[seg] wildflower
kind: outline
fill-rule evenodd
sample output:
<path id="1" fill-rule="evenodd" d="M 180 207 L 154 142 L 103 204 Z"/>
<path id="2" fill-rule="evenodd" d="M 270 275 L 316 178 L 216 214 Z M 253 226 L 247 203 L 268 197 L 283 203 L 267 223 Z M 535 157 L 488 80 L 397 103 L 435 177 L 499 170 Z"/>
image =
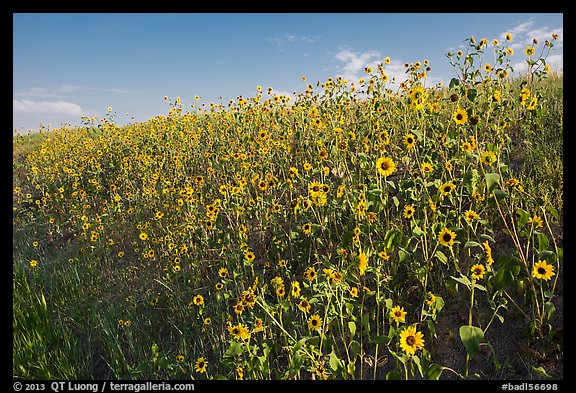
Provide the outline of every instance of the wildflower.
<path id="1" fill-rule="evenodd" d="M 359 256 L 359 269 L 361 277 L 363 275 L 364 275 L 368 265 L 368 258 L 366 254 L 367 253 L 362 252 Z"/>
<path id="2" fill-rule="evenodd" d="M 400 347 L 409 355 L 414 355 L 417 350 L 423 348 L 424 346 L 423 334 L 421 332 L 417 331 L 415 326 L 410 326 L 402 331 L 400 334 Z"/>
<path id="3" fill-rule="evenodd" d="M 178 363 L 182 363 L 184 360 L 184 356 L 182 355 L 178 355 L 176 356 L 176 360 Z"/>
<path id="4" fill-rule="evenodd" d="M 478 280 L 483 278 L 485 273 L 485 269 L 484 265 L 480 264 L 476 264 L 472 266 L 471 267 L 470 271 L 471 269 L 472 278 Z"/>
<path id="5" fill-rule="evenodd" d="M 385 157 L 381 157 L 377 160 L 376 165 L 377 171 L 383 176 L 388 176 L 392 174 L 395 170 L 395 165 L 391 158 Z"/>
<path id="6" fill-rule="evenodd" d="M 389 314 L 390 318 L 394 320 L 397 324 L 405 322 L 405 317 L 407 313 L 404 309 L 404 308 L 399 306 L 395 306 L 390 312 Z"/>
<path id="7" fill-rule="evenodd" d="M 197 306 L 203 305 L 204 303 L 204 297 L 203 299 L 202 295 L 196 295 L 193 299 L 193 304 Z"/>
<path id="8" fill-rule="evenodd" d="M 300 290 L 301 292 L 300 283 L 297 281 L 295 281 L 291 283 L 291 293 L 292 297 L 296 298 L 300 297 Z"/>
<path id="9" fill-rule="evenodd" d="M 36 260 L 31 260 L 29 263 L 29 264 L 31 267 L 35 267 L 38 266 L 38 261 Z"/>
<path id="10" fill-rule="evenodd" d="M 443 196 L 446 196 L 450 194 L 456 187 L 452 182 L 446 182 L 440 187 L 440 191 Z"/>
<path id="11" fill-rule="evenodd" d="M 402 140 L 407 150 L 411 149 L 415 146 L 416 142 L 415 136 L 413 135 L 414 134 L 408 133 L 404 135 Z"/>
<path id="12" fill-rule="evenodd" d="M 533 270 L 533 277 L 538 279 L 542 279 L 547 281 L 551 279 L 551 277 L 555 275 L 552 265 L 548 265 L 546 261 L 538 260 L 538 262 L 534 265 Z"/>
<path id="13" fill-rule="evenodd" d="M 358 296 L 358 289 L 357 287 L 354 287 L 350 288 L 349 292 L 351 297 L 357 298 Z"/>
<path id="14" fill-rule="evenodd" d="M 456 237 L 456 233 L 455 233 L 447 228 L 443 228 L 440 232 L 438 237 L 439 239 L 440 244 L 446 246 L 452 246 Z"/>
<path id="15" fill-rule="evenodd" d="M 535 51 L 534 47 L 532 46 L 527 46 L 524 51 L 525 55 L 529 57 L 533 55 L 534 55 Z"/>
<path id="16" fill-rule="evenodd" d="M 319 314 L 315 314 L 311 316 L 308 321 L 308 326 L 310 330 L 312 330 L 316 331 L 320 330 L 322 323 L 322 319 L 317 315 Z"/>
<path id="17" fill-rule="evenodd" d="M 468 118 L 467 111 L 461 108 L 458 108 L 454 113 L 452 117 L 455 123 L 459 125 L 464 124 L 467 122 Z"/>
<path id="18" fill-rule="evenodd" d="M 480 158 L 480 162 L 487 165 L 491 165 L 497 161 L 497 159 L 495 153 L 491 151 L 486 151 L 482 153 Z"/>
<path id="19" fill-rule="evenodd" d="M 530 223 L 535 224 L 533 225 L 537 228 L 542 228 L 543 226 L 543 221 L 538 215 L 534 215 L 534 216 L 529 218 L 528 221 Z"/>
<path id="20" fill-rule="evenodd" d="M 228 277 L 229 273 L 227 269 L 228 268 L 223 267 L 218 270 L 218 274 L 221 278 L 225 278 Z"/>
<path id="21" fill-rule="evenodd" d="M 304 278 L 310 282 L 312 282 L 316 276 L 316 271 L 314 267 L 307 267 L 303 274 Z"/>
<path id="22" fill-rule="evenodd" d="M 429 291 L 427 294 L 426 298 L 426 302 L 428 306 L 432 306 L 436 300 L 436 296 L 431 292 Z"/>
<path id="23" fill-rule="evenodd" d="M 407 205 L 406 207 L 405 205 L 403 212 L 403 216 L 408 219 L 412 218 L 415 212 L 415 209 L 413 205 Z"/>
<path id="24" fill-rule="evenodd" d="M 311 306 L 307 299 L 301 299 L 297 306 L 298 308 L 299 309 L 305 313 L 308 313 L 310 310 Z"/>
<path id="25" fill-rule="evenodd" d="M 249 330 L 247 326 L 241 323 L 240 323 L 236 325 L 232 325 L 227 328 L 228 331 L 234 340 L 246 340 L 250 338 L 250 334 Z"/>
<path id="26" fill-rule="evenodd" d="M 302 227 L 304 234 L 309 235 L 311 232 L 312 227 L 310 223 L 305 223 Z"/>
<path id="27" fill-rule="evenodd" d="M 194 366 L 194 370 L 199 373 L 205 373 L 207 368 L 207 363 L 204 358 L 205 357 L 201 357 L 197 359 Z"/>
<path id="28" fill-rule="evenodd" d="M 480 217 L 474 210 L 470 209 L 464 213 L 466 220 L 470 222 Z"/>

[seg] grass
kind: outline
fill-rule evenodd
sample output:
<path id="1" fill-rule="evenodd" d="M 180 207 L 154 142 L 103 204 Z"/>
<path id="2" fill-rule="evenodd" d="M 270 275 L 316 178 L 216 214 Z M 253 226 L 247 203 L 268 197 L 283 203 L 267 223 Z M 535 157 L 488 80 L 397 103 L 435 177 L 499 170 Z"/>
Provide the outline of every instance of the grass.
<path id="1" fill-rule="evenodd" d="M 184 110 L 179 99 L 171 101 L 168 115 L 118 128 L 112 110 L 104 119 L 85 119 L 85 126 L 14 137 L 13 256 L 13 377 L 27 379 L 557 379 L 563 378 L 562 302 L 563 218 L 563 77 L 544 70 L 547 49 L 539 59 L 527 58 L 529 77 L 509 78 L 505 44 L 493 48 L 470 41 L 467 52 L 448 56 L 459 76 L 447 86 L 426 86 L 426 62 L 407 65 L 407 81 L 397 85 L 388 79 L 385 64 L 366 70 L 366 79 L 356 87 L 336 77 L 315 86 L 304 81 L 305 90 L 294 99 L 258 89 L 254 97 Z M 492 68 L 476 68 L 491 52 L 495 53 Z"/>

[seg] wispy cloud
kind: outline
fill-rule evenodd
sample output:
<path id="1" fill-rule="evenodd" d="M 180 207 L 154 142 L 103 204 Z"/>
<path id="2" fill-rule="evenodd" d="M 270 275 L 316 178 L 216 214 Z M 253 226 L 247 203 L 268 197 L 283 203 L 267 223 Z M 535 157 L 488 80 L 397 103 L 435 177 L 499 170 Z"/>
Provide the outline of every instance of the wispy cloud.
<path id="1" fill-rule="evenodd" d="M 105 92 L 121 94 L 125 93 L 129 93 L 129 91 L 115 88 L 105 88 L 77 85 L 68 85 L 64 84 L 64 85 L 55 86 L 47 88 L 33 87 L 23 89 L 13 92 L 13 96 L 36 98 L 63 98 L 79 92 L 89 91 L 100 92 Z"/>
<path id="2" fill-rule="evenodd" d="M 41 101 L 23 100 L 13 99 L 13 111 L 20 113 L 50 114 L 63 114 L 79 116 L 83 114 L 83 109 L 77 104 L 64 101 Z"/>
<path id="3" fill-rule="evenodd" d="M 280 48 L 282 48 L 290 44 L 294 44 L 300 42 L 311 44 L 316 42 L 321 38 L 318 36 L 299 36 L 291 34 L 285 34 L 278 37 L 267 38 L 266 41 L 273 43 Z"/>

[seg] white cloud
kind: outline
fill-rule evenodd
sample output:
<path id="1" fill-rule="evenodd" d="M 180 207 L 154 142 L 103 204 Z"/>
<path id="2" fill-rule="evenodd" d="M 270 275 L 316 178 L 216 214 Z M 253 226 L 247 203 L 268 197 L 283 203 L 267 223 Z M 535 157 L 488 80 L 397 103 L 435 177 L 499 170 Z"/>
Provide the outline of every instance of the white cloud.
<path id="1" fill-rule="evenodd" d="M 53 98 L 69 96 L 71 94 L 84 91 L 92 91 L 116 93 L 128 93 L 127 90 L 112 88 L 104 88 L 87 86 L 77 85 L 61 85 L 59 86 L 53 86 L 49 88 L 32 87 L 16 91 L 12 94 L 16 96 L 25 97 L 36 97 Z"/>
<path id="2" fill-rule="evenodd" d="M 277 46 L 281 48 L 288 44 L 291 44 L 299 41 L 311 44 L 319 40 L 321 38 L 318 36 L 298 36 L 291 34 L 284 34 L 283 36 L 271 38 L 267 38 L 267 41 L 275 43 Z"/>
<path id="3" fill-rule="evenodd" d="M 346 79 L 350 82 L 357 82 L 359 78 L 361 78 L 364 72 L 364 67 L 375 67 L 380 62 L 382 62 L 381 55 L 379 52 L 372 50 L 366 51 L 362 53 L 354 52 L 348 49 L 345 49 L 338 52 L 334 57 L 345 64 L 342 67 L 338 66 L 337 68 L 343 79 Z"/>
<path id="4" fill-rule="evenodd" d="M 13 111 L 21 113 L 31 113 L 54 114 L 82 115 L 83 110 L 79 105 L 64 101 L 37 101 L 13 99 Z"/>

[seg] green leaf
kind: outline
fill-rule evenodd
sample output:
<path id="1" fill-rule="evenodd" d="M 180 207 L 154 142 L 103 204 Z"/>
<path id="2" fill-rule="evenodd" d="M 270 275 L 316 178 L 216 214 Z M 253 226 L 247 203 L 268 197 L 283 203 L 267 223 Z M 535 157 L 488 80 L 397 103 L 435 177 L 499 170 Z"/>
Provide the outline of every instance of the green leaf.
<path id="1" fill-rule="evenodd" d="M 449 85 L 449 89 L 451 89 L 455 86 L 458 86 L 460 83 L 460 81 L 456 78 L 452 78 Z"/>
<path id="2" fill-rule="evenodd" d="M 241 354 L 243 351 L 242 345 L 240 342 L 234 341 L 230 344 L 230 345 L 225 354 L 224 353 L 224 357 L 229 357 Z"/>
<path id="3" fill-rule="evenodd" d="M 463 284 L 464 285 L 465 285 L 469 288 L 471 288 L 472 283 L 471 282 L 466 276 L 462 275 L 459 277 L 451 276 L 451 277 L 453 280 Z"/>
<path id="4" fill-rule="evenodd" d="M 483 246 L 479 243 L 475 241 L 467 241 L 464 246 L 464 250 L 467 250 L 468 248 L 475 247 L 481 247 Z"/>
<path id="5" fill-rule="evenodd" d="M 467 97 L 470 101 L 474 101 L 477 95 L 477 90 L 475 89 L 469 89 L 467 92 Z"/>
<path id="6" fill-rule="evenodd" d="M 490 195 L 494 189 L 498 186 L 500 179 L 500 177 L 498 173 L 487 173 L 485 176 L 487 188 L 487 195 Z"/>
<path id="7" fill-rule="evenodd" d="M 545 302 L 547 303 L 544 303 L 544 310 L 545 310 L 547 314 L 547 318 L 550 320 L 553 314 L 555 313 L 556 309 L 553 303 L 549 302 Z"/>
<path id="8" fill-rule="evenodd" d="M 444 370 L 444 367 L 440 366 L 439 364 L 433 363 L 432 362 L 426 371 L 426 375 L 428 380 L 439 380 L 439 379 L 441 375 Z"/>
<path id="9" fill-rule="evenodd" d="M 387 336 L 379 335 L 381 336 L 376 336 L 372 338 L 369 342 L 375 344 L 386 345 L 390 342 L 390 338 Z"/>
<path id="10" fill-rule="evenodd" d="M 461 326 L 459 330 L 460 337 L 469 355 L 472 357 L 479 349 L 484 336 L 482 329 L 474 326 Z"/>
<path id="11" fill-rule="evenodd" d="M 360 343 L 354 340 L 350 342 L 350 357 L 353 359 L 355 359 L 358 354 L 359 354 L 361 350 L 361 346 Z"/>
<path id="12" fill-rule="evenodd" d="M 386 375 L 386 380 L 401 380 L 402 378 L 401 374 L 399 372 L 395 371 L 389 371 Z"/>
<path id="13" fill-rule="evenodd" d="M 552 206 L 550 205 L 548 205 L 546 206 L 548 210 L 556 220 L 557 218 L 558 220 L 559 216 L 558 211 Z"/>
<path id="14" fill-rule="evenodd" d="M 350 321 L 348 322 L 348 326 L 352 339 L 355 335 L 356 331 L 356 323 L 354 321 Z"/>
<path id="15" fill-rule="evenodd" d="M 442 251 L 438 250 L 435 253 L 435 255 L 438 259 L 441 262 L 445 264 L 448 262 L 448 258 L 446 256 Z"/>
<path id="16" fill-rule="evenodd" d="M 520 216 L 518 222 L 518 226 L 521 227 L 525 225 L 527 223 L 531 216 L 530 215 L 526 210 L 519 208 L 517 210 L 518 215 Z"/>
<path id="17" fill-rule="evenodd" d="M 542 251 L 548 250 L 549 245 L 549 241 L 545 234 L 540 233 L 536 233 L 536 234 L 538 241 L 538 248 L 539 252 L 544 252 Z"/>
<path id="18" fill-rule="evenodd" d="M 341 367 L 341 362 L 337 355 L 336 355 L 335 351 L 332 351 L 329 356 L 329 362 L 330 366 L 334 372 L 335 371 L 338 370 L 339 367 Z"/>

